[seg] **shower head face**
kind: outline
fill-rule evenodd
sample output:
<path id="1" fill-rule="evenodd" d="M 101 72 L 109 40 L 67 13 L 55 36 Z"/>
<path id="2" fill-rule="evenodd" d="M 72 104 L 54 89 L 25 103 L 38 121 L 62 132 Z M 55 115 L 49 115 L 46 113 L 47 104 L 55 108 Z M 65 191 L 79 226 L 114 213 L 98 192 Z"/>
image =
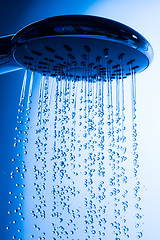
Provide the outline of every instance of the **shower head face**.
<path id="1" fill-rule="evenodd" d="M 130 68 L 136 69 L 136 72 L 140 72 L 147 68 L 153 57 L 153 51 L 151 45 L 138 33 L 132 29 L 124 25 L 114 21 L 98 17 L 75 15 L 69 16 L 62 16 L 46 19 L 32 24 L 26 27 L 16 34 L 12 40 L 15 46 L 14 55 L 15 60 L 21 65 L 34 71 L 36 71 L 44 75 L 57 76 L 65 77 L 70 76 L 78 79 L 82 79 L 88 75 L 94 80 L 99 76 L 106 78 L 106 69 L 109 62 L 110 66 L 111 76 L 113 78 L 123 70 L 123 77 L 127 76 L 130 72 Z"/>

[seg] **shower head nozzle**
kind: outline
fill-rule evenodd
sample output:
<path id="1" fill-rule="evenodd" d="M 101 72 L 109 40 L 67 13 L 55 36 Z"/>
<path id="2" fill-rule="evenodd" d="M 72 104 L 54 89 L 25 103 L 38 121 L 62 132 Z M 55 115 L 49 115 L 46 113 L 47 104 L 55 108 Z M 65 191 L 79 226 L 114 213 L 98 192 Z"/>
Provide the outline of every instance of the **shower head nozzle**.
<path id="1" fill-rule="evenodd" d="M 97 75 L 106 76 L 106 69 L 109 64 L 112 71 L 111 77 L 114 78 L 119 71 L 123 62 L 123 74 L 125 78 L 130 72 L 130 66 L 138 72 L 143 71 L 151 63 L 153 56 L 153 51 L 151 46 L 145 38 L 131 28 L 115 21 L 99 17 L 84 15 L 65 15 L 50 18 L 34 23 L 20 30 L 12 39 L 12 47 L 13 57 L 19 66 L 27 68 L 33 71 L 36 71 L 44 75 L 57 76 L 65 77 L 67 75 L 73 76 L 79 78 L 82 73 L 83 76 L 86 69 L 88 73 L 92 72 L 93 80 Z"/>

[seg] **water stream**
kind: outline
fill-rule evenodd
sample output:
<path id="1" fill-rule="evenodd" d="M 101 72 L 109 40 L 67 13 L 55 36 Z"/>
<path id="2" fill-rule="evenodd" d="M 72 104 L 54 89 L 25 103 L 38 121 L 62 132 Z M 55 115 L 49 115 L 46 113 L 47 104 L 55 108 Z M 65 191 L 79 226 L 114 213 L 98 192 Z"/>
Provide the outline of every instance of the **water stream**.
<path id="1" fill-rule="evenodd" d="M 131 68 L 131 75 L 123 79 L 123 66 L 121 73 L 117 73 L 115 79 L 111 78 L 109 66 L 105 79 L 98 75 L 94 80 L 88 73 L 84 79 L 74 80 L 74 76 L 56 77 L 42 76 L 36 73 L 25 70 L 18 112 L 15 142 L 15 156 L 12 160 L 12 166 L 13 170 L 11 174 L 12 181 L 11 185 L 9 207 L 9 222 L 7 227 L 9 239 L 30 240 L 28 239 L 49 240 L 65 239 L 82 240 L 94 239 L 99 240 L 112 240 L 139 239 L 143 237 L 143 213 L 141 207 L 141 184 L 138 177 L 139 166 L 136 117 L 136 72 Z"/>

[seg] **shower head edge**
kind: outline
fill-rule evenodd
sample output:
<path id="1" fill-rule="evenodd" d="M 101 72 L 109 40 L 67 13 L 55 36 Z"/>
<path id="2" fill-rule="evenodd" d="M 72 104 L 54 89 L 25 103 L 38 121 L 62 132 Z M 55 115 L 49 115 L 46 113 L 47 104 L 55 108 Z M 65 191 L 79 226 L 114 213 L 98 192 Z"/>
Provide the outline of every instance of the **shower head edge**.
<path id="1" fill-rule="evenodd" d="M 76 55 L 76 58 L 82 58 L 83 62 L 83 55 L 79 52 L 78 56 L 76 50 L 79 46 L 81 40 L 81 51 L 85 54 L 86 49 L 85 48 L 86 45 L 90 46 L 92 50 L 90 54 L 93 58 L 93 48 L 96 49 L 96 55 L 101 53 L 101 57 L 104 57 L 104 50 L 106 47 L 111 58 L 113 53 L 114 65 L 118 64 L 119 55 L 125 55 L 126 65 L 129 60 L 129 54 L 131 58 L 130 60 L 136 59 L 137 63 L 133 64 L 132 67 L 139 67 L 135 70 L 140 73 L 149 66 L 153 59 L 154 53 L 151 45 L 141 34 L 129 27 L 116 21 L 96 16 L 86 15 L 62 15 L 60 16 L 56 16 L 35 22 L 25 27 L 15 34 L 2 37 L 0 37 L 0 74 L 28 67 L 36 70 L 34 65 L 32 62 L 32 67 L 29 67 L 31 63 L 29 59 L 34 59 L 36 65 L 39 60 L 39 63 L 44 62 L 44 59 L 48 59 L 48 54 L 52 58 L 51 61 L 56 63 L 57 65 L 60 60 L 56 58 L 65 54 L 65 59 L 63 64 L 65 64 L 67 55 L 66 49 L 64 50 L 66 40 L 70 46 L 74 45 L 74 49 L 72 53 L 67 56 Z M 44 55 L 41 57 L 36 56 L 40 54 L 41 49 Z M 116 56 L 113 51 L 114 48 L 117 50 Z M 57 50 L 51 51 L 52 47 Z M 127 75 L 128 66 L 125 70 Z M 63 48 L 63 52 L 61 52 L 60 48 Z M 25 60 L 25 58 L 28 58 L 29 62 Z M 60 47 L 59 40 L 62 42 Z M 60 55 L 56 56 L 59 51 Z M 36 66 L 41 68 L 43 66 Z"/>
<path id="2" fill-rule="evenodd" d="M 14 36 L 12 40 L 14 45 L 18 45 L 23 44 L 34 39 L 38 39 L 46 37 L 72 36 L 77 37 L 82 35 L 89 38 L 102 38 L 108 41 L 120 43 L 123 45 L 128 46 L 137 50 L 145 55 L 149 62 L 148 66 L 152 62 L 153 58 L 153 49 L 149 42 L 139 33 L 133 29 L 123 24 L 113 20 L 105 18 L 95 16 L 87 15 L 62 15 L 60 16 L 56 16 L 52 17 L 33 23 L 22 29 Z"/>

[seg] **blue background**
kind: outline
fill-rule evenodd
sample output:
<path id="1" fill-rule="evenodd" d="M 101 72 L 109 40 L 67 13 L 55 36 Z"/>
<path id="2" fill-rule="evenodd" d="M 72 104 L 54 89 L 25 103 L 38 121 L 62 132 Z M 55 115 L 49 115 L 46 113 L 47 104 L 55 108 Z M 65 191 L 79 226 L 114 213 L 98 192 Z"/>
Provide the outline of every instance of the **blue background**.
<path id="1" fill-rule="evenodd" d="M 53 0 L 22 0 L 24 1 L 17 0 L 13 1 L 9 0 L 2 0 L 0 8 L 0 36 L 16 33 L 20 29 L 28 24 L 41 19 L 57 15 L 66 14 L 88 14 L 106 17 L 119 21 L 133 28 L 138 31 L 147 38 L 154 48 L 155 56 L 152 65 L 144 72 L 138 76 L 137 91 L 137 112 L 138 130 L 139 152 L 142 168 L 141 173 L 145 187 L 144 198 L 145 230 L 144 240 L 159 239 L 159 222 L 160 210 L 159 205 L 160 193 L 160 189 L 159 185 L 160 181 L 160 143 L 159 139 L 160 133 L 160 126 L 159 122 L 160 116 L 160 96 L 159 92 L 160 86 L 160 76 L 159 72 L 160 62 L 160 13 L 159 15 L 160 4 L 160 0 L 154 0 L 150 1 L 146 0 L 136 0 L 132 1 L 122 0 L 79 0 L 75 1 Z M 4 228 L 7 224 L 8 193 L 10 178 L 10 160 L 13 154 L 13 139 L 15 136 L 16 119 L 19 99 L 24 70 L 6 74 L 0 76 L 0 140 L 0 194 L 0 238 L 6 240 Z"/>

